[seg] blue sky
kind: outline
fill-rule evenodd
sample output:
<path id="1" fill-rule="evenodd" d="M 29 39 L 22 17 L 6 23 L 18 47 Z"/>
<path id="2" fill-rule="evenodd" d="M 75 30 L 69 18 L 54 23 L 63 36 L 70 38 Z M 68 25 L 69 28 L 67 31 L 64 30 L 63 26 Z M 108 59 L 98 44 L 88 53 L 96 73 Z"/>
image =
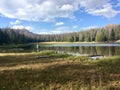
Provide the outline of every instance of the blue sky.
<path id="1" fill-rule="evenodd" d="M 101 27 L 111 23 L 114 24 L 120 24 L 120 0 L 1 0 L 0 3 L 0 28 L 7 27 L 9 27 L 17 29 L 22 29 L 24 28 L 29 30 L 32 32 L 40 34 L 53 34 L 57 33 L 74 32 L 91 28 Z"/>

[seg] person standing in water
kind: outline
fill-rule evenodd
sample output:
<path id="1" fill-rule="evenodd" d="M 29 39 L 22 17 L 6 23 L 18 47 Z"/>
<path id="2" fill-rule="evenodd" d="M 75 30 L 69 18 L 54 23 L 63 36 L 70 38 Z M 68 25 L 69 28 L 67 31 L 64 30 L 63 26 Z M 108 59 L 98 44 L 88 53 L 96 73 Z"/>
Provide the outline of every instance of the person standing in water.
<path id="1" fill-rule="evenodd" d="M 39 51 L 39 46 L 40 45 L 36 44 L 36 49 L 38 53 Z"/>

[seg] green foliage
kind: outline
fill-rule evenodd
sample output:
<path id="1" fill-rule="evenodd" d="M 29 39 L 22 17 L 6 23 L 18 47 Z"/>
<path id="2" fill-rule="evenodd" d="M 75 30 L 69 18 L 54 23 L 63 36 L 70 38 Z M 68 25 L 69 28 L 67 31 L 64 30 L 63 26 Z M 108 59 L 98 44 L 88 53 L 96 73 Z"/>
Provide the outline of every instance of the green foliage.
<path id="1" fill-rule="evenodd" d="M 36 42 L 37 40 L 37 36 L 24 29 L 24 30 L 17 29 L 19 30 L 17 30 L 9 28 L 0 28 L 0 44 L 11 44 L 24 43 Z"/>
<path id="2" fill-rule="evenodd" d="M 57 54 L 52 54 L 51 57 L 52 57 L 56 58 L 54 57 L 59 58 L 65 58 L 71 56 L 66 53 L 60 53 L 62 54 L 58 53 L 55 53 Z"/>
<path id="3" fill-rule="evenodd" d="M 105 42 L 105 38 L 104 31 L 98 31 L 96 37 L 95 41 L 98 42 Z"/>
<path id="4" fill-rule="evenodd" d="M 120 66 L 120 57 L 114 57 L 112 58 L 113 57 L 110 58 L 102 59 L 99 61 L 97 63 L 98 66 L 107 67 L 111 66 L 110 67 L 112 66 L 115 67 L 116 66 Z"/>
<path id="5" fill-rule="evenodd" d="M 41 51 L 36 54 L 39 56 L 48 56 L 54 58 L 64 58 L 70 56 L 66 53 L 59 53 L 53 50 L 43 50 L 45 51 Z"/>
<path id="6" fill-rule="evenodd" d="M 43 50 L 45 51 L 41 51 L 36 54 L 43 56 L 41 55 L 52 55 L 56 53 L 55 51 L 51 50 Z"/>

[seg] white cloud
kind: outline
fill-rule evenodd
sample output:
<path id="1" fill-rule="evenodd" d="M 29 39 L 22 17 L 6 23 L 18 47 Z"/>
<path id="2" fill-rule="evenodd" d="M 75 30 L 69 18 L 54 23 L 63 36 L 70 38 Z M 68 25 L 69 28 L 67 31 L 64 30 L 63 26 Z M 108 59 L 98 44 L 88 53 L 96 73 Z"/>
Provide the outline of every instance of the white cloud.
<path id="1" fill-rule="evenodd" d="M 83 27 L 82 30 L 85 30 L 98 28 L 98 26 L 86 26 L 88 27 Z"/>
<path id="2" fill-rule="evenodd" d="M 56 26 L 60 26 L 65 24 L 62 22 L 58 22 L 54 25 Z"/>
<path id="3" fill-rule="evenodd" d="M 53 30 L 44 30 L 46 29 L 42 30 L 41 31 L 39 34 L 59 34 L 72 32 L 74 31 L 70 30 L 70 28 L 65 26 L 63 27 L 58 27 Z"/>
<path id="4" fill-rule="evenodd" d="M 120 5 L 120 0 L 116 0 L 119 2 L 116 4 L 116 7 L 119 7 Z"/>
<path id="5" fill-rule="evenodd" d="M 76 25 L 74 25 L 73 28 L 75 29 L 79 26 Z"/>
<path id="6" fill-rule="evenodd" d="M 37 34 L 43 34 L 41 35 L 47 34 L 51 34 L 51 33 L 46 31 L 42 31 L 39 33 Z"/>
<path id="7" fill-rule="evenodd" d="M 111 18 L 115 16 L 120 12 L 114 9 L 113 8 L 113 7 L 110 2 L 110 0 L 80 0 L 80 2 L 79 2 L 81 7 L 85 8 L 85 12 L 87 12 L 89 14 L 97 16 L 103 16 L 107 18 Z"/>
<path id="8" fill-rule="evenodd" d="M 93 15 L 99 16 L 103 16 L 107 18 L 111 18 L 118 14 L 119 12 L 117 10 L 113 9 L 112 5 L 110 4 L 110 0 L 0 0 L 0 14 L 1 14 L 5 16 L 10 18 L 14 18 L 22 20 L 39 21 L 39 20 L 44 21 L 52 21 L 56 18 L 62 17 L 65 18 L 73 18 L 74 12 L 82 8 L 83 9 L 84 7 L 85 12 L 86 12 Z M 110 7 L 105 7 L 108 5 Z M 109 11 L 111 13 L 113 14 L 109 14 Z"/>
<path id="9" fill-rule="evenodd" d="M 10 23 L 11 25 L 15 25 L 21 23 L 21 21 L 19 20 L 14 20 L 16 21 L 11 21 Z"/>
<path id="10" fill-rule="evenodd" d="M 66 0 L 68 1 L 62 0 L 1 0 L 0 3 L 0 13 L 7 17 L 11 18 L 15 18 L 23 20 L 31 20 L 36 21 L 40 20 L 45 21 L 49 21 L 54 19 L 58 17 L 71 18 L 72 18 L 72 13 L 78 9 L 77 6 L 78 4 L 75 2 L 78 0 Z"/>
<path id="11" fill-rule="evenodd" d="M 112 5 L 108 4 L 104 5 L 102 9 L 94 10 L 88 10 L 89 14 L 95 15 L 98 16 L 103 16 L 107 18 L 111 18 L 117 15 L 119 12 L 112 9 Z"/>
<path id="12" fill-rule="evenodd" d="M 60 31 L 42 31 L 38 34 L 60 34 L 62 32 Z"/>
<path id="13" fill-rule="evenodd" d="M 74 7 L 73 6 L 69 4 L 64 4 L 66 5 L 63 5 L 60 9 L 64 11 L 69 11 L 74 10 Z"/>
<path id="14" fill-rule="evenodd" d="M 120 3 L 119 3 L 115 6 L 118 7 L 120 6 Z"/>
<path id="15" fill-rule="evenodd" d="M 60 31 L 48 31 L 50 32 L 46 31 L 43 31 L 38 34 L 60 34 L 62 32 Z"/>
<path id="16" fill-rule="evenodd" d="M 57 31 L 61 33 L 64 33 L 71 32 L 70 28 L 66 26 L 64 26 L 60 27 L 54 28 L 56 29 L 52 31 Z"/>
<path id="17" fill-rule="evenodd" d="M 96 9 L 100 8 L 104 5 L 108 3 L 108 0 L 79 0 L 80 7 L 84 7 L 86 10 L 91 9 Z"/>
<path id="18" fill-rule="evenodd" d="M 27 26 L 19 25 L 15 25 L 11 27 L 14 29 L 24 29 L 31 30 L 33 28 L 31 26 Z"/>

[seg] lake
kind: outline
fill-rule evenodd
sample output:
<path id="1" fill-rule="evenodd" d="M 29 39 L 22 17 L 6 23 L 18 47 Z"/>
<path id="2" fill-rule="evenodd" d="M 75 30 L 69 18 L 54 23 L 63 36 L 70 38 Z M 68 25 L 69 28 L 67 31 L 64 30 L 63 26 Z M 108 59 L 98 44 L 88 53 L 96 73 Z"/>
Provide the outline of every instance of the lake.
<path id="1" fill-rule="evenodd" d="M 91 55 L 95 56 L 93 55 L 108 56 L 120 56 L 120 44 L 103 44 L 105 43 L 101 44 L 81 44 L 71 43 L 69 44 L 52 44 L 48 45 L 38 44 L 25 44 L 9 46 L 0 46 L 0 53 L 13 52 L 17 53 L 18 52 L 30 52 L 37 51 L 37 49 L 38 48 L 39 51 L 46 50 L 53 50 L 63 53 L 61 52 L 65 52 L 70 54 L 79 55 L 89 55 L 93 56 Z M 37 46 L 37 48 L 35 47 Z"/>

